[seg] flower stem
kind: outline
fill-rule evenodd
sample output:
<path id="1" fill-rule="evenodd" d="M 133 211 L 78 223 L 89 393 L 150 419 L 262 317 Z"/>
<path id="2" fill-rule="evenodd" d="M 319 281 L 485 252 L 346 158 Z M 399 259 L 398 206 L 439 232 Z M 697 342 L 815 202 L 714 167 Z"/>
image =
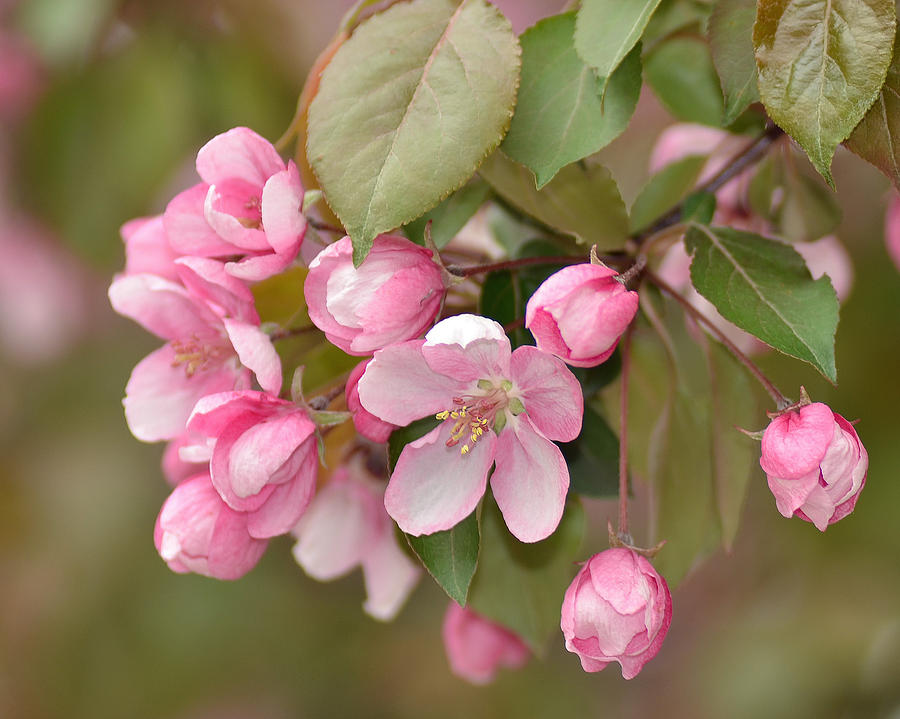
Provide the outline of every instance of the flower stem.
<path id="1" fill-rule="evenodd" d="M 633 328 L 633 322 L 626 330 L 621 342 L 621 358 L 622 364 L 621 377 L 619 447 L 619 474 L 618 531 L 619 535 L 628 535 L 628 482 L 627 459 L 628 443 L 627 430 L 629 377 L 630 373 L 630 353 Z"/>
<path id="2" fill-rule="evenodd" d="M 319 328 L 314 325 L 308 325 L 308 326 L 278 329 L 270 335 L 270 339 L 273 341 L 285 339 L 306 334 L 312 332 L 319 331 Z"/>
<path id="3" fill-rule="evenodd" d="M 766 390 L 779 409 L 783 409 L 791 405 L 791 401 L 782 394 L 774 384 L 750 358 L 743 352 L 704 314 L 697 309 L 683 296 L 653 272 L 645 269 L 645 276 L 661 290 L 678 302 L 694 319 L 705 326 L 745 367 Z"/>

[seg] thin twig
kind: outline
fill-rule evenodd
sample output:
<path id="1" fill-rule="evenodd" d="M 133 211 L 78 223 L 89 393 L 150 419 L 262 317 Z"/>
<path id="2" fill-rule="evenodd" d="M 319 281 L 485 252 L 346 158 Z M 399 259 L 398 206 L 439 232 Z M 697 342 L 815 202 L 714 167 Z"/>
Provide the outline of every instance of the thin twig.
<path id="1" fill-rule="evenodd" d="M 451 273 L 461 277 L 468 277 L 479 274 L 534 265 L 564 265 L 581 264 L 589 261 L 583 256 L 561 255 L 559 256 L 547 256 L 527 257 L 468 267 L 451 266 L 447 268 Z M 601 255 L 600 258 L 611 264 L 620 262 L 629 258 L 622 252 L 621 254 Z"/>
<path id="2" fill-rule="evenodd" d="M 766 390 L 779 409 L 790 406 L 791 402 L 774 384 L 750 358 L 743 352 L 715 325 L 711 319 L 691 305 L 689 301 L 652 271 L 646 270 L 645 275 L 650 281 L 675 300 L 697 321 L 707 327 L 710 331 L 748 370 Z"/>

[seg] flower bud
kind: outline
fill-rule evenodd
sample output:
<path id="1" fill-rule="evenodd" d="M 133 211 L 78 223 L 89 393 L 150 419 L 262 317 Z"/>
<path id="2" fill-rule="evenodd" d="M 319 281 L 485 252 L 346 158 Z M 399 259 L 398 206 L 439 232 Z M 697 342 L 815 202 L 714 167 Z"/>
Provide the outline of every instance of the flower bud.
<path id="1" fill-rule="evenodd" d="M 621 335 L 635 316 L 638 306 L 638 293 L 628 290 L 614 278 L 618 274 L 606 265 L 579 264 L 563 268 L 544 281 L 528 301 L 526 308 L 525 325 L 532 333 L 539 348 L 556 355 L 572 366 L 583 367 L 596 366 L 607 360 L 614 350 Z"/>
<path id="2" fill-rule="evenodd" d="M 468 609 L 461 607 L 454 602 L 450 602 L 444 618 L 442 631 L 445 648 L 452 673 L 474 684 L 482 685 L 492 682 L 499 667 L 519 668 L 526 663 L 530 655 L 530 651 L 520 638 L 508 630 Z"/>
<path id="3" fill-rule="evenodd" d="M 156 521 L 154 539 L 157 550 L 173 571 L 180 573 L 192 572 L 224 580 L 238 579 L 254 567 L 264 552 L 268 541 L 252 537 L 247 530 L 247 514 L 234 511 L 223 502 L 214 488 L 208 474 L 200 474 L 184 481 L 176 487 L 164 504 Z"/>
<path id="4" fill-rule="evenodd" d="M 373 246 L 365 261 L 358 269 L 353 267 L 351 239 L 346 237 L 325 248 L 310 264 L 304 289 L 310 320 L 325 333 L 328 340 L 351 355 L 366 355 L 389 345 L 418 337 L 433 321 L 439 310 L 444 288 L 440 267 L 431 260 L 431 251 L 417 245 L 402 237 L 383 235 L 375 238 Z"/>
<path id="5" fill-rule="evenodd" d="M 267 538 L 286 533 L 297 523 L 310 502 L 315 491 L 318 460 L 314 425 L 304 410 L 292 403 L 262 392 L 249 391 L 219 393 L 205 397 L 197 403 L 188 422 L 188 431 L 200 437 L 213 439 L 210 470 L 213 486 L 227 505 L 236 511 L 248 513 L 247 527 L 250 534 L 258 538 Z"/>
<path id="6" fill-rule="evenodd" d="M 352 419 L 357 432 L 364 437 L 374 442 L 382 443 L 387 441 L 391 433 L 396 429 L 397 425 L 383 421 L 363 408 L 359 396 L 358 383 L 366 368 L 371 360 L 364 360 L 351 371 L 346 384 L 346 401 L 348 410 L 353 414 Z"/>
<path id="7" fill-rule="evenodd" d="M 900 196 L 893 192 L 890 200 L 885 220 L 885 241 L 887 250 L 895 265 L 900 271 Z"/>
<path id="8" fill-rule="evenodd" d="M 637 675 L 645 664 L 657 654 L 668 630 L 672 614 L 671 596 L 666 583 L 646 558 L 630 549 L 612 548 L 593 556 L 582 568 L 567 590 L 562 604 L 561 625 L 568 651 L 578 654 L 585 672 L 601 671 L 611 661 L 619 661 L 624 679 L 630 679 Z"/>
<path id="9" fill-rule="evenodd" d="M 774 418 L 763 434 L 760 464 L 766 473 L 769 487 L 775 497 L 778 510 L 785 517 L 797 516 L 812 523 L 821 531 L 852 512 L 866 479 L 868 464 L 868 455 L 852 425 L 823 403 L 814 403 L 784 413 Z"/>

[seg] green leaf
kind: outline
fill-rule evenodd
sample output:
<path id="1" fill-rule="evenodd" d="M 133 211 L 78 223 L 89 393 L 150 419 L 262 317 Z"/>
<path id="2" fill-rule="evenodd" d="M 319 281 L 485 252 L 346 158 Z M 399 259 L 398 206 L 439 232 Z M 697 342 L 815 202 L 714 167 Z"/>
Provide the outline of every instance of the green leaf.
<path id="1" fill-rule="evenodd" d="M 718 77 L 713 65 L 708 45 L 702 40 L 689 37 L 673 37 L 656 46 L 644 57 L 644 68 L 648 82 L 664 106 L 679 120 L 700 123 L 717 127 L 721 126 L 723 115 L 723 99 Z"/>
<path id="2" fill-rule="evenodd" d="M 701 191 L 690 195 L 684 200 L 681 213 L 682 221 L 687 221 L 692 220 L 700 224 L 708 224 L 712 221 L 716 208 L 716 198 L 715 194 L 709 192 Z"/>
<path id="3" fill-rule="evenodd" d="M 738 531 L 741 512 L 746 495 L 749 481 L 758 462 L 759 447 L 757 443 L 736 429 L 752 427 L 759 423 L 753 385 L 751 379 L 730 353 L 719 342 L 706 342 L 705 346 L 707 357 L 711 395 L 712 447 L 715 481 L 715 497 L 722 534 L 721 541 L 727 551 L 731 550 Z"/>
<path id="4" fill-rule="evenodd" d="M 585 404 L 581 435 L 574 441 L 562 444 L 560 448 L 566 460 L 570 475 L 570 490 L 578 494 L 591 497 L 608 498 L 618 496 L 618 470 L 619 448 L 618 439 L 602 416 L 591 405 Z"/>
<path id="5" fill-rule="evenodd" d="M 578 12 L 574 38 L 575 49 L 581 59 L 595 70 L 602 84 L 607 80 L 638 42 L 660 0 L 634 0 L 623 2 L 619 0 L 583 0 Z"/>
<path id="6" fill-rule="evenodd" d="M 435 416 L 429 416 L 424 418 L 417 420 L 404 427 L 399 428 L 390 435 L 388 442 L 388 463 L 389 469 L 392 473 L 394 468 L 404 447 L 409 443 L 427 434 L 441 423 Z"/>
<path id="7" fill-rule="evenodd" d="M 480 535 L 476 511 L 450 529 L 418 537 L 406 535 L 408 543 L 418 556 L 429 573 L 448 595 L 461 606 L 465 606 L 470 584 L 474 575 L 478 561 Z"/>
<path id="8" fill-rule="evenodd" d="M 892 54 L 896 17 L 895 0 L 760 0 L 753 35 L 758 71 L 759 92 L 770 117 L 801 145 L 820 174 L 833 186 L 830 168 L 835 149 L 852 131 L 875 101 L 884 82 Z"/>
<path id="9" fill-rule="evenodd" d="M 900 47 L 895 36 L 893 58 L 888 70 L 885 82 L 875 102 L 844 143 L 850 150 L 873 165 L 890 178 L 896 188 L 900 189 Z"/>
<path id="10" fill-rule="evenodd" d="M 364 22 L 340 48 L 323 73 L 319 90 L 309 109 L 307 154 L 328 202 L 352 237 L 356 265 L 364 259 L 375 236 L 417 218 L 463 184 L 502 139 L 514 110 L 521 50 L 508 22 L 496 8 L 483 0 L 415 0 L 394 5 Z"/>
<path id="11" fill-rule="evenodd" d="M 534 172 L 538 189 L 547 184 L 563 166 L 597 152 L 618 136 L 626 128 L 638 101 L 641 85 L 640 50 L 633 52 L 610 79 L 603 97 L 593 70 L 578 58 L 573 45 L 574 12 L 546 18 L 522 34 L 522 65 L 521 84 L 515 113 L 502 149 L 508 157 L 528 167 Z"/>
<path id="12" fill-rule="evenodd" d="M 421 245 L 424 244 L 424 233 L 427 222 L 432 220 L 432 240 L 439 249 L 443 249 L 457 234 L 485 201 L 490 193 L 490 186 L 479 178 L 475 177 L 423 216 L 405 225 L 404 232 L 409 239 Z"/>
<path id="13" fill-rule="evenodd" d="M 532 174 L 528 169 L 510 160 L 501 152 L 496 152 L 478 169 L 481 175 L 500 196 L 520 210 L 533 217 L 554 230 L 575 236 L 581 242 L 589 245 L 597 244 L 599 252 L 621 248 L 627 238 L 628 224 L 626 210 L 617 186 L 608 170 L 596 164 L 584 168 L 577 164 L 565 166 L 554 179 L 540 190 L 536 189 Z"/>
<path id="14" fill-rule="evenodd" d="M 788 169 L 784 176 L 783 191 L 783 198 L 776 214 L 776 222 L 780 231 L 780 235 L 792 241 L 811 241 L 832 233 L 840 223 L 842 214 L 833 192 L 816 178 Z"/>
<path id="15" fill-rule="evenodd" d="M 757 86 L 757 73 L 752 35 L 756 14 L 756 0 L 719 0 L 714 7 L 709 20 L 707 31 L 712 59 L 719 76 L 725 100 L 723 125 L 731 125 L 751 103 L 759 101 L 759 92 Z"/>
<path id="16" fill-rule="evenodd" d="M 520 636 L 535 653 L 540 653 L 550 637 L 559 631 L 560 610 L 564 593 L 576 570 L 572 563 L 578 559 L 584 531 L 584 513 L 579 501 L 569 499 L 559 526 L 554 534 L 540 542 L 529 544 L 521 543 L 509 533 L 496 503 L 490 495 L 485 496 L 482 514 L 482 543 L 477 572 L 470 588 L 468 606 L 477 612 L 507 627 Z"/>
<path id="17" fill-rule="evenodd" d="M 728 320 L 781 352 L 810 363 L 832 382 L 836 382 L 834 340 L 838 319 L 838 301 L 827 275 L 814 281 L 801 256 L 789 245 L 754 234 L 721 227 L 706 227 L 694 225 L 685 237 L 687 251 L 692 254 L 691 279 L 694 286 Z"/>
<path id="18" fill-rule="evenodd" d="M 700 155 L 690 155 L 667 165 L 652 177 L 642 189 L 631 207 L 630 225 L 632 233 L 637 233 L 648 228 L 659 218 L 677 205 L 691 193 L 707 161 L 708 157 Z"/>

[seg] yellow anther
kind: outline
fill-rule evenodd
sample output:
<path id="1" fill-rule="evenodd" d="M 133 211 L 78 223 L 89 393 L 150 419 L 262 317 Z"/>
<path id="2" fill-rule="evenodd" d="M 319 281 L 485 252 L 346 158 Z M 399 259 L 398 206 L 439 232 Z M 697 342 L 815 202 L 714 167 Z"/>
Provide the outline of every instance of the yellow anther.
<path id="1" fill-rule="evenodd" d="M 445 411 L 440 412 L 435 415 L 436 419 L 440 420 L 444 420 L 448 418 L 450 415 L 449 411 L 445 410 Z"/>
<path id="2" fill-rule="evenodd" d="M 470 445 L 466 444 L 461 447 L 461 454 L 466 455 L 469 451 L 469 446 Z"/>
<path id="3" fill-rule="evenodd" d="M 452 411 L 454 412 L 450 412 L 450 417 L 456 419 L 460 417 L 460 413 L 457 411 Z"/>

